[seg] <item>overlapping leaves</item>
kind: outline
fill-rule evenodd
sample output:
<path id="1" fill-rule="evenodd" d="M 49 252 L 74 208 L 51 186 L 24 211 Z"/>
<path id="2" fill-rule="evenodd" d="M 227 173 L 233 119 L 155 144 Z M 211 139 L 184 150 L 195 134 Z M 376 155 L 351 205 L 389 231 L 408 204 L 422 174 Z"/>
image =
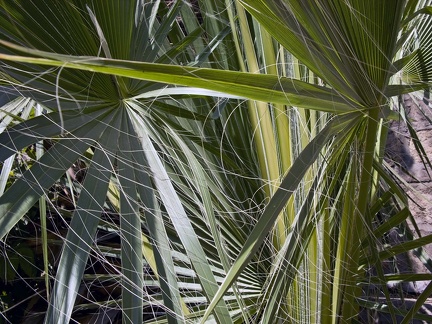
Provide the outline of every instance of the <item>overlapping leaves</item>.
<path id="1" fill-rule="evenodd" d="M 427 72 L 430 66 L 419 51 L 395 62 L 396 53 L 402 48 L 407 17 L 418 17 L 402 1 L 379 1 L 372 5 L 363 1 L 317 1 L 312 4 L 301 1 L 240 1 L 244 6 L 277 41 L 300 60 L 321 81 L 320 85 L 269 74 L 253 74 L 201 68 L 200 64 L 212 67 L 213 63 L 236 69 L 231 55 L 225 56 L 232 45 L 225 23 L 236 24 L 226 11 L 218 12 L 218 20 L 211 20 L 209 11 L 222 5 L 219 1 L 200 2 L 208 15 L 201 15 L 191 6 L 161 1 L 88 2 L 76 0 L 61 4 L 54 1 L 32 2 L 2 2 L 1 15 L 5 21 L 1 28 L 1 80 L 15 95 L 28 95 L 44 105 L 51 112 L 7 129 L 0 136 L 1 161 L 30 145 L 50 137 L 56 143 L 0 197 L 0 237 L 4 236 L 79 157 L 86 156 L 89 166 L 66 238 L 46 321 L 69 322 L 88 255 L 94 248 L 92 241 L 100 225 L 100 216 L 108 207 L 120 216 L 120 225 L 115 229 L 120 239 L 123 321 L 141 322 L 143 306 L 164 304 L 167 320 L 173 323 L 188 318 L 214 316 L 218 322 L 251 321 L 259 317 L 269 320 L 289 310 L 279 299 L 286 300 L 290 288 L 299 289 L 294 279 L 300 267 L 325 269 L 335 287 L 312 292 L 321 302 L 321 313 L 334 318 L 355 315 L 358 291 L 354 283 L 364 263 L 376 266 L 377 248 L 369 240 L 374 233 L 352 229 L 373 227 L 369 208 L 379 203 L 377 174 L 381 175 L 387 193 L 397 196 L 393 181 L 378 166 L 382 155 L 381 134 L 380 118 L 388 116 L 387 96 L 409 91 L 407 87 L 389 88 L 390 79 L 398 69 L 413 66 Z M 254 137 L 244 113 L 233 111 L 237 124 L 230 123 L 227 118 L 237 103 L 217 102 L 205 97 L 214 95 L 258 100 L 327 112 L 328 124 L 306 145 L 261 213 L 262 196 L 259 169 L 254 162 L 254 153 L 243 149 Z M 305 195 L 297 194 L 298 204 L 279 251 L 267 246 L 269 233 L 292 195 L 299 187 L 308 189 Z M 323 228 L 324 248 L 332 248 L 327 265 L 314 260 L 309 245 L 317 228 Z M 152 278 L 159 279 L 158 291 L 147 300 L 142 297 L 144 282 L 143 263 L 150 265 Z M 201 37 L 200 19 L 205 20 L 207 43 Z M 324 150 L 321 168 L 310 169 Z M 261 272 L 270 274 L 262 280 L 254 276 Z M 316 171 L 310 177 L 312 184 L 307 184 L 303 178 Z M 357 249 L 363 242 L 369 242 L 367 249 Z M 395 216 L 399 220 L 407 215 L 398 211 Z M 178 84 L 186 88 L 166 88 Z"/>

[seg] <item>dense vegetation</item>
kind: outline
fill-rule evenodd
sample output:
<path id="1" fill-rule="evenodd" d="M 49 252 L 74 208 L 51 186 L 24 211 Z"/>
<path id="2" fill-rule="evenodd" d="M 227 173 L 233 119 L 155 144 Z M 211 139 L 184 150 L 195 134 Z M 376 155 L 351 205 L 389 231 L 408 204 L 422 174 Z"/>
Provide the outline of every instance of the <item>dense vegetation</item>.
<path id="1" fill-rule="evenodd" d="M 427 285 L 410 310 L 392 306 L 388 282 L 432 280 L 431 273 L 401 273 L 382 264 L 398 254 L 415 248 L 426 266 L 431 261 L 422 249 L 432 238 L 409 232 L 415 222 L 393 169 L 384 160 L 389 120 L 407 121 L 401 96 L 421 94 L 431 82 L 431 8 L 428 1 L 300 0 L 107 1 L 103 0 L 31 1 L 0 0 L 0 88 L 2 92 L 0 112 L 0 235 L 4 259 L 0 261 L 3 285 L 0 305 L 4 322 L 87 323 L 178 323 L 182 322 L 255 323 L 344 323 L 364 320 L 378 312 L 388 313 L 391 321 L 409 322 L 413 317 L 432 322 L 430 316 L 417 312 L 432 292 L 432 284 Z M 407 233 L 408 240 L 392 247 L 386 235 L 394 228 Z M 419 140 L 415 144 L 426 168 L 432 166 Z"/>

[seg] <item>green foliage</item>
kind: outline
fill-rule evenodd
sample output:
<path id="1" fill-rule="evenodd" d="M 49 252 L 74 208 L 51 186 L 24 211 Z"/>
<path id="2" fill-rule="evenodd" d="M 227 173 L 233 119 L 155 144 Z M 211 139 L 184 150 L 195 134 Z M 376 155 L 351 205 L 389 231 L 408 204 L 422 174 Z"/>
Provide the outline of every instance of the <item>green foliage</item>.
<path id="1" fill-rule="evenodd" d="M 386 234 L 397 226 L 403 227 L 410 216 L 407 199 L 383 163 L 388 119 L 404 117 L 392 104 L 392 97 L 428 87 L 430 80 L 430 10 L 425 1 L 289 1 L 285 0 L 199 1 L 37 1 L 2 1 L 0 18 L 0 86 L 16 98 L 0 108 L 0 190 L 0 236 L 5 246 L 15 246 L 3 263 L 5 279 L 16 278 L 18 269 L 31 278 L 43 272 L 44 290 L 26 304 L 26 315 L 47 323 L 92 322 L 98 319 L 128 323 L 155 322 L 286 323 L 344 322 L 357 319 L 361 308 L 374 309 L 373 298 L 384 295 L 386 308 L 394 322 L 399 311 L 392 306 L 386 282 L 407 279 L 399 273 L 386 274 L 381 263 L 397 254 L 432 243 L 432 237 L 414 238 L 395 247 L 386 245 Z M 33 245 L 15 245 L 14 230 L 34 205 L 38 207 L 40 218 L 32 221 L 42 240 Z M 430 284 L 411 311 L 402 312 L 406 322 L 416 314 L 430 288 Z M 416 145 L 425 165 L 431 164 L 420 143 Z M 411 280 L 423 280 L 425 274 L 412 274 Z M 376 284 L 376 296 L 371 295 L 370 283 Z M 25 154 L 28 161 L 20 164 L 19 155 Z M 36 261 L 36 249 L 43 262 Z"/>

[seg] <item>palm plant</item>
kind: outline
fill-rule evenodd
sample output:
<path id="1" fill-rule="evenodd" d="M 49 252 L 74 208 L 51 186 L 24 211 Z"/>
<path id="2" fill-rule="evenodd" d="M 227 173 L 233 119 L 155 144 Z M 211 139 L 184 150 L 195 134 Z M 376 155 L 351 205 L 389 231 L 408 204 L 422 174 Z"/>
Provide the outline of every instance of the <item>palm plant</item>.
<path id="1" fill-rule="evenodd" d="M 35 205 L 39 208 L 42 264 L 47 310 L 45 323 L 92 322 L 99 317 L 108 322 L 120 312 L 124 323 L 153 322 L 322 322 L 356 322 L 361 307 L 390 313 L 392 320 L 403 314 L 405 323 L 414 317 L 431 319 L 417 312 L 432 291 L 430 283 L 410 311 L 394 309 L 386 283 L 391 280 L 431 280 L 431 274 L 384 273 L 382 262 L 399 253 L 432 243 L 430 235 L 391 247 L 382 244 L 385 234 L 411 217 L 406 197 L 383 162 L 388 120 L 399 117 L 391 98 L 426 88 L 430 79 L 430 9 L 427 1 L 290 1 L 286 0 L 210 1 L 76 1 L 1 1 L 1 80 L 4 91 L 16 98 L 1 108 L 0 159 L 2 163 L 0 207 L 0 236 L 7 246 L 15 239 L 14 229 Z M 55 185 L 66 188 L 73 205 L 73 213 L 55 206 L 49 193 Z M 78 162 L 86 167 L 84 181 L 77 179 L 72 166 Z M 14 157 L 33 149 L 37 147 L 27 163 L 14 162 Z M 49 258 L 52 243 L 61 244 L 58 260 Z M 67 235 L 47 223 L 53 219 L 61 219 Z M 370 295 L 370 284 L 377 285 L 376 297 L 385 296 L 382 305 Z M 101 301 L 94 297 L 97 286 L 106 292 Z M 431 164 L 419 143 L 418 147 L 425 164 Z M 25 171 L 11 179 L 11 170 L 18 171 L 18 166 Z M 390 215 L 382 221 L 379 216 L 384 209 Z M 91 266 L 96 259 L 104 271 Z M 40 144 L 49 141 L 50 145 L 43 150 Z"/>

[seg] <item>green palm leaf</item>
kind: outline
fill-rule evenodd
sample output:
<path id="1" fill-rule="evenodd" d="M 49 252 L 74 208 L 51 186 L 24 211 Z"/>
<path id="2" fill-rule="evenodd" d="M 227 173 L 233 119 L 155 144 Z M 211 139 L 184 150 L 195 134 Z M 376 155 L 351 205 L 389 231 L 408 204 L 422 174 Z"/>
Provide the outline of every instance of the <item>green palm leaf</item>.
<path id="1" fill-rule="evenodd" d="M 383 161 L 388 118 L 400 118 L 391 105 L 390 97 L 425 88 L 430 81 L 430 9 L 427 1 L 301 1 L 276 0 L 208 1 L 94 1 L 68 0 L 64 4 L 46 0 L 39 3 L 3 0 L 0 12 L 0 86 L 19 98 L 1 108 L 0 149 L 2 195 L 0 199 L 0 235 L 5 242 L 16 238 L 7 236 L 33 206 L 56 184 L 80 197 L 72 214 L 58 208 L 54 212 L 66 218 L 67 233 L 59 263 L 54 263 L 55 282 L 45 322 L 93 321 L 107 307 L 122 305 L 103 318 L 112 322 L 119 311 L 124 322 L 165 321 L 172 323 L 185 321 L 250 322 L 264 321 L 337 322 L 358 317 L 359 307 L 374 308 L 361 292 L 363 283 L 380 283 L 388 305 L 379 309 L 395 318 L 402 313 L 407 321 L 419 309 L 430 289 L 430 284 L 411 311 L 401 312 L 391 306 L 390 292 L 384 284 L 391 280 L 419 280 L 429 278 L 426 274 L 413 274 L 411 279 L 398 273 L 386 274 L 381 263 L 397 253 L 419 248 L 431 242 L 430 236 L 409 240 L 396 246 L 382 247 L 387 233 L 410 218 L 407 199 Z M 34 144 L 49 139 L 54 145 L 22 168 L 28 168 L 14 182 L 10 172 L 24 165 L 14 158 L 20 152 L 31 150 Z M 104 286 L 108 293 L 99 301 L 88 303 L 77 294 L 87 283 L 90 291 L 102 279 L 121 286 L 121 294 Z M 64 181 L 64 173 L 80 158 L 89 165 L 84 183 L 71 179 Z M 34 102 L 19 96 L 27 96 L 47 109 L 48 113 L 34 118 L 30 113 Z M 106 272 L 90 274 L 90 260 L 96 255 Z M 416 145 L 425 165 L 430 162 L 421 145 Z M 91 318 L 80 309 L 99 309 Z M 108 233 L 114 239 L 100 240 L 101 233 Z M 385 211 L 388 219 L 378 217 Z"/>

